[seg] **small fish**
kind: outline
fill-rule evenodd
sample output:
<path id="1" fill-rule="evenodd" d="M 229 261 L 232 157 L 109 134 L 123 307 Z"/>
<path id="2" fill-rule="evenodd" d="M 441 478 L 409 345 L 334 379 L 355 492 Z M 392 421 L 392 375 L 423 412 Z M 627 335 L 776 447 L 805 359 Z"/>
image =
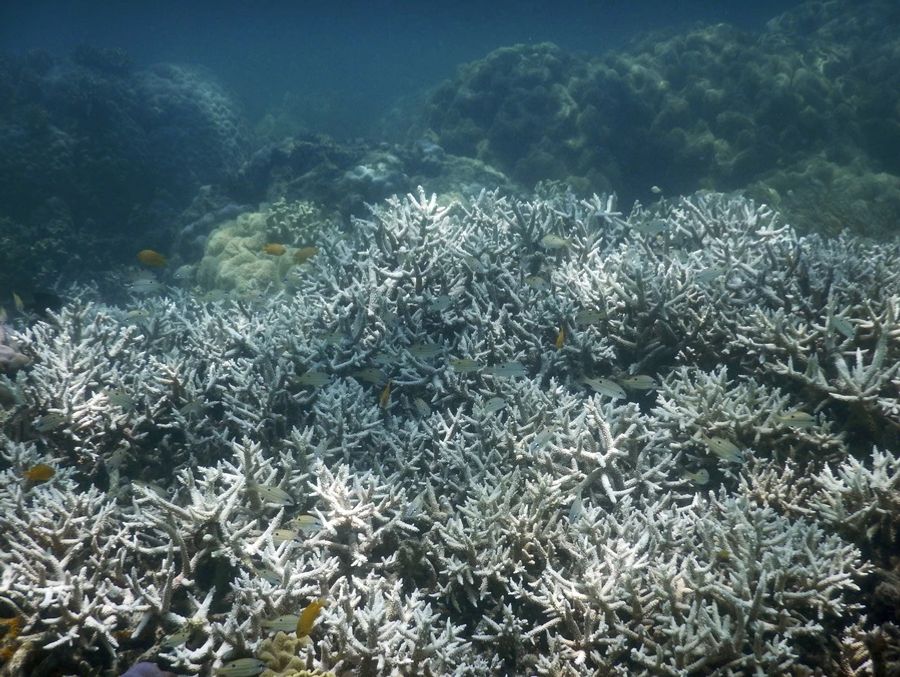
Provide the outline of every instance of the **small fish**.
<path id="1" fill-rule="evenodd" d="M 301 534 L 296 530 L 288 528 L 279 528 L 272 531 L 272 540 L 275 545 L 280 545 L 289 541 L 295 541 L 299 542 L 301 539 Z"/>
<path id="2" fill-rule="evenodd" d="M 180 282 L 187 282 L 193 279 L 195 272 L 194 266 L 190 265 L 182 265 L 173 273 L 172 278 Z"/>
<path id="3" fill-rule="evenodd" d="M 143 308 L 136 308 L 129 311 L 125 314 L 128 321 L 136 321 L 148 319 L 151 315 L 150 310 Z"/>
<path id="4" fill-rule="evenodd" d="M 720 458 L 728 462 L 739 463 L 743 460 L 739 447 L 729 440 L 718 436 L 708 437 L 701 435 L 701 438 L 705 443 L 711 452 Z"/>
<path id="5" fill-rule="evenodd" d="M 801 410 L 793 410 L 783 414 L 775 415 L 775 420 L 789 427 L 804 429 L 808 429 L 814 427 L 816 423 L 816 419 L 813 415 Z"/>
<path id="6" fill-rule="evenodd" d="M 107 400 L 109 404 L 120 408 L 127 413 L 132 411 L 136 408 L 133 400 L 124 388 L 115 388 L 106 391 Z"/>
<path id="7" fill-rule="evenodd" d="M 386 382 L 387 376 L 384 372 L 377 368 L 369 367 L 351 373 L 352 376 L 373 385 L 380 386 Z"/>
<path id="8" fill-rule="evenodd" d="M 25 306 L 23 301 L 20 295 L 16 292 L 12 292 L 12 296 L 15 309 L 19 314 L 24 313 Z"/>
<path id="9" fill-rule="evenodd" d="M 308 246 L 297 249 L 293 254 L 294 263 L 301 264 L 306 262 L 318 253 L 319 249 L 315 246 Z"/>
<path id="10" fill-rule="evenodd" d="M 181 415 L 187 418 L 198 417 L 204 412 L 204 403 L 198 398 L 192 398 L 179 408 L 178 410 Z"/>
<path id="11" fill-rule="evenodd" d="M 654 219 L 642 222 L 634 225 L 634 230 L 646 236 L 655 236 L 665 231 L 668 227 L 667 222 L 663 219 Z"/>
<path id="12" fill-rule="evenodd" d="M 149 249 L 143 249 L 137 253 L 137 259 L 143 266 L 158 268 L 164 267 L 167 263 L 166 257 L 155 250 Z"/>
<path id="13" fill-rule="evenodd" d="M 163 638 L 161 642 L 161 647 L 174 648 L 186 644 L 190 639 L 193 634 L 193 628 L 189 625 L 186 626 Z"/>
<path id="14" fill-rule="evenodd" d="M 623 388 L 614 381 L 608 378 L 600 377 L 582 377 L 581 382 L 588 386 L 597 393 L 613 399 L 625 399 L 627 395 Z"/>
<path id="15" fill-rule="evenodd" d="M 517 378 L 526 376 L 526 370 L 524 365 L 517 361 L 510 361 L 486 367 L 484 372 L 489 375 L 496 377 L 509 378 Z"/>
<path id="16" fill-rule="evenodd" d="M 581 309 L 575 316 L 575 323 L 582 326 L 598 323 L 607 318 L 606 313 L 599 310 L 589 309 Z"/>
<path id="17" fill-rule="evenodd" d="M 566 247 L 570 244 L 569 240 L 554 234 L 546 234 L 540 241 L 541 245 L 545 248 L 553 250 L 561 249 Z"/>
<path id="18" fill-rule="evenodd" d="M 31 467 L 23 472 L 23 477 L 30 482 L 45 482 L 52 478 L 55 474 L 54 468 L 44 463 L 40 463 Z"/>
<path id="19" fill-rule="evenodd" d="M 467 358 L 453 358 L 449 362 L 453 370 L 458 373 L 471 373 L 476 372 L 481 369 L 481 365 L 473 359 Z"/>
<path id="20" fill-rule="evenodd" d="M 554 344 L 557 350 L 561 350 L 565 342 L 566 338 L 566 333 L 565 328 L 562 324 L 558 331 Z"/>
<path id="21" fill-rule="evenodd" d="M 524 278 L 524 283 L 528 286 L 535 289 L 545 289 L 549 287 L 548 281 L 543 277 L 539 275 L 530 275 Z"/>
<path id="22" fill-rule="evenodd" d="M 487 269 L 485 265 L 477 258 L 471 255 L 467 255 L 462 257 L 463 261 L 470 270 L 475 273 L 485 273 Z"/>
<path id="23" fill-rule="evenodd" d="M 263 620 L 261 624 L 264 629 L 275 632 L 282 632 L 287 633 L 294 632 L 297 626 L 299 620 L 299 616 L 295 614 L 285 614 L 274 618 Z"/>
<path id="24" fill-rule="evenodd" d="M 164 499 L 168 495 L 165 489 L 158 484 L 141 480 L 133 480 L 132 485 L 141 489 L 147 492 L 151 492 Z"/>
<path id="25" fill-rule="evenodd" d="M 298 384 L 312 387 L 321 387 L 329 383 L 331 377 L 326 373 L 314 370 L 309 370 L 297 378 L 296 381 Z"/>
<path id="26" fill-rule="evenodd" d="M 584 513 L 584 508 L 582 495 L 582 491 L 579 489 L 576 493 L 575 498 L 569 510 L 568 517 L 570 523 L 577 521 Z"/>
<path id="27" fill-rule="evenodd" d="M 414 357 L 424 360 L 433 358 L 441 353 L 441 345 L 430 343 L 418 343 L 409 347 L 408 350 Z"/>
<path id="28" fill-rule="evenodd" d="M 429 309 L 434 311 L 441 312 L 448 309 L 452 302 L 450 296 L 446 295 L 442 295 L 432 299 L 428 305 Z"/>
<path id="29" fill-rule="evenodd" d="M 327 333 L 323 338 L 326 345 L 334 346 L 338 346 L 342 344 L 345 339 L 344 335 L 338 331 Z"/>
<path id="30" fill-rule="evenodd" d="M 695 279 L 698 283 L 703 283 L 712 282 L 726 273 L 727 269 L 722 266 L 713 266 L 708 267 L 696 274 Z"/>
<path id="31" fill-rule="evenodd" d="M 839 316 L 833 316 L 831 319 L 831 326 L 846 338 L 849 339 L 854 339 L 856 331 L 855 327 L 851 321 L 845 317 Z"/>
<path id="32" fill-rule="evenodd" d="M 387 328 L 395 327 L 399 319 L 397 313 L 390 309 L 386 308 L 380 311 L 379 316 Z"/>
<path id="33" fill-rule="evenodd" d="M 313 515 L 304 513 L 296 516 L 288 522 L 287 526 L 297 530 L 301 535 L 306 536 L 317 532 L 321 530 L 323 526 L 319 518 Z"/>
<path id="34" fill-rule="evenodd" d="M 55 431 L 61 428 L 68 423 L 68 419 L 64 414 L 58 413 L 48 413 L 35 420 L 32 427 L 39 433 L 47 433 Z"/>
<path id="35" fill-rule="evenodd" d="M 395 360 L 395 356 L 385 351 L 381 351 L 374 355 L 373 360 L 376 364 L 383 366 L 388 366 L 392 364 Z"/>
<path id="36" fill-rule="evenodd" d="M 691 481 L 695 484 L 701 486 L 706 485 L 709 481 L 710 477 L 709 472 L 705 469 L 701 469 L 696 472 L 686 471 L 683 472 L 683 477 Z"/>
<path id="37" fill-rule="evenodd" d="M 312 602 L 303 609 L 299 616 L 295 629 L 296 637 L 301 639 L 309 635 L 318 616 L 323 608 L 327 606 L 327 601 L 321 598 Z"/>
<path id="38" fill-rule="evenodd" d="M 283 489 L 277 486 L 253 483 L 248 485 L 248 489 L 256 494 L 264 503 L 281 506 L 293 505 L 295 502 L 293 497 Z"/>
<path id="39" fill-rule="evenodd" d="M 256 658 L 240 658 L 229 662 L 217 669 L 216 673 L 217 677 L 254 677 L 262 673 L 267 667 L 266 663 Z"/>
<path id="40" fill-rule="evenodd" d="M 651 193 L 657 195 L 662 193 L 662 189 L 658 186 L 657 185 L 653 185 L 650 189 Z"/>
<path id="41" fill-rule="evenodd" d="M 262 579 L 268 582 L 274 586 L 282 585 L 282 578 L 278 574 L 273 571 L 269 569 L 256 569 L 256 574 Z"/>
<path id="42" fill-rule="evenodd" d="M 506 407 L 508 403 L 504 398 L 500 397 L 493 397 L 484 402 L 484 412 L 488 414 L 493 413 L 502 409 Z"/>
<path id="43" fill-rule="evenodd" d="M 389 408 L 391 393 L 391 380 L 388 381 L 382 390 L 379 396 L 379 404 L 380 408 L 385 409 Z"/>
<path id="44" fill-rule="evenodd" d="M 635 375 L 618 379 L 618 383 L 625 388 L 631 390 L 653 390 L 658 388 L 658 384 L 651 376 L 645 375 Z"/>
<path id="45" fill-rule="evenodd" d="M 529 445 L 529 450 L 533 452 L 542 448 L 554 437 L 554 430 L 547 428 L 535 435 L 535 436 Z"/>
<path id="46" fill-rule="evenodd" d="M 273 256 L 281 256 L 286 253 L 287 249 L 284 244 L 276 243 L 268 243 L 263 246 L 262 251 L 266 254 Z"/>
<path id="47" fill-rule="evenodd" d="M 129 292 L 142 296 L 148 296 L 161 293 L 164 289 L 164 285 L 152 278 L 140 278 L 125 286 Z"/>
<path id="48" fill-rule="evenodd" d="M 420 397 L 416 397 L 413 399 L 413 403 L 418 415 L 424 418 L 431 415 L 431 408 L 425 400 Z"/>

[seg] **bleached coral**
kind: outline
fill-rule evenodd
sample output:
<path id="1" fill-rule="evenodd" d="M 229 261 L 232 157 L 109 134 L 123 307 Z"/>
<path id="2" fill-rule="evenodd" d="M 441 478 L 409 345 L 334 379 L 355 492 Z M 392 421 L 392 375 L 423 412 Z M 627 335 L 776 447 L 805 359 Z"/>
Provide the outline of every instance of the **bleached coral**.
<path id="1" fill-rule="evenodd" d="M 736 196 L 703 194 L 622 215 L 610 197 L 584 201 L 567 194 L 521 202 L 490 193 L 448 204 L 421 194 L 389 200 L 339 238 L 323 239 L 297 293 L 203 303 L 180 289 L 122 310 L 76 296 L 63 310 L 20 334 L 35 366 L 19 372 L 1 421 L 9 445 L 2 494 L 2 597 L 24 619 L 36 659 L 63 646 L 86 665 L 123 667 L 125 649 L 197 673 L 271 648 L 272 619 L 298 613 L 314 599 L 328 600 L 306 643 L 290 647 L 303 669 L 341 674 L 653 674 L 779 672 L 830 669 L 843 655 L 831 637 L 858 637 L 866 624 L 861 582 L 871 569 L 857 532 L 884 527 L 894 470 L 887 455 L 869 472 L 854 459 L 863 429 L 844 415 L 853 410 L 885 424 L 893 420 L 896 280 L 847 282 L 866 250 L 855 244 L 846 258 L 817 238 L 799 238 L 769 210 Z M 877 385 L 852 401 L 842 398 L 839 379 L 817 388 L 784 366 L 819 354 L 861 361 L 846 373 Z M 58 468 L 50 482 L 25 489 L 20 474 L 39 461 Z M 900 262 L 881 251 L 866 266 Z M 62 532 L 51 516 L 69 510 Z M 823 260 L 842 281 L 828 283 Z M 295 665 L 280 657 L 273 671 Z"/>

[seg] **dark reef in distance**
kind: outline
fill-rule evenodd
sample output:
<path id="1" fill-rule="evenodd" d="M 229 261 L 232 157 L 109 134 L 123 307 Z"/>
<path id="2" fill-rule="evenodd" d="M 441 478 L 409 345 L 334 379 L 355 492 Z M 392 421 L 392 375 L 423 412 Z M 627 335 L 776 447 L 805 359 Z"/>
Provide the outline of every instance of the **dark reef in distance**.
<path id="1" fill-rule="evenodd" d="M 580 194 L 614 191 L 626 204 L 705 189 L 725 191 L 740 190 L 779 209 L 800 230 L 834 234 L 843 229 L 875 237 L 892 236 L 900 210 L 900 40 L 892 29 L 900 20 L 897 3 L 877 1 L 808 3 L 775 19 L 757 34 L 720 24 L 646 36 L 623 49 L 596 56 L 571 54 L 551 44 L 505 46 L 459 69 L 457 76 L 435 87 L 418 106 L 393 115 L 390 128 L 405 130 L 399 138 L 341 143 L 313 133 L 301 135 L 285 121 L 288 112 L 275 110 L 254 128 L 235 99 L 206 70 L 168 63 L 138 70 L 121 50 L 81 47 L 65 58 L 38 53 L 0 58 L 0 287 L 29 288 L 78 277 L 89 261 L 94 271 L 124 263 L 141 247 L 165 248 L 199 215 L 195 196 L 207 185 L 203 206 L 215 209 L 282 198 L 308 200 L 341 217 L 365 213 L 365 205 L 419 186 L 442 192 L 471 192 L 497 186 L 520 195 L 542 181 L 564 182 Z"/>

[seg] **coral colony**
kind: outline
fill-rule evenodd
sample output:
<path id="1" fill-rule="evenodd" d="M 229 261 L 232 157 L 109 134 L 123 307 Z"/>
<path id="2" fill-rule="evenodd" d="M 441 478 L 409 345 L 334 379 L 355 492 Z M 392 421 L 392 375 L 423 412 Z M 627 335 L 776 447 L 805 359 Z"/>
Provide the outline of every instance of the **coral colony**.
<path id="1" fill-rule="evenodd" d="M 206 300 L 176 285 L 116 307 L 99 301 L 89 286 L 46 319 L 3 335 L 0 596 L 7 673 L 286 675 L 626 675 L 863 674 L 897 669 L 897 626 L 882 619 L 882 607 L 900 598 L 897 574 L 889 572 L 900 525 L 900 460 L 896 455 L 900 408 L 900 247 L 797 234 L 770 209 L 740 196 L 702 193 L 620 213 L 612 196 L 580 200 L 564 192 L 523 200 L 488 191 L 467 199 L 440 199 L 421 191 L 383 203 L 345 232 L 324 220 L 308 227 L 296 248 L 310 247 L 282 270 L 294 251 L 267 252 L 264 246 L 292 205 L 241 215 L 219 226 L 208 239 L 257 237 L 254 251 L 222 242 L 200 267 L 213 277 L 227 269 L 243 296 Z M 253 295 L 253 285 L 273 274 L 283 283 L 278 294 Z"/>

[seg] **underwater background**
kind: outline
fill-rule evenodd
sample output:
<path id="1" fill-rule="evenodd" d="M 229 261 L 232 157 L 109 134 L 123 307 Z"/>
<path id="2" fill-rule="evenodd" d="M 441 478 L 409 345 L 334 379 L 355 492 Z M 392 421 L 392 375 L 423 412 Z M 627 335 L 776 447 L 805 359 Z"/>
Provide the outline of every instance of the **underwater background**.
<path id="1" fill-rule="evenodd" d="M 589 675 L 900 675 L 900 4 L 886 0 L 802 2 L 204 2 L 120 3 L 13 1 L 0 10 L 0 675 Z"/>

